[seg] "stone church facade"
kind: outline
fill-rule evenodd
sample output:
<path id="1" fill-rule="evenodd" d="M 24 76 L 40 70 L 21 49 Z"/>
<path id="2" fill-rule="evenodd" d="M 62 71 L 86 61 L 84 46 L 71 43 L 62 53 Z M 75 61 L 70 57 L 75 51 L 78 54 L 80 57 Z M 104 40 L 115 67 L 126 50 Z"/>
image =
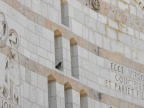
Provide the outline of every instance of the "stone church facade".
<path id="1" fill-rule="evenodd" d="M 144 108 L 144 0 L 0 0 L 0 108 Z"/>

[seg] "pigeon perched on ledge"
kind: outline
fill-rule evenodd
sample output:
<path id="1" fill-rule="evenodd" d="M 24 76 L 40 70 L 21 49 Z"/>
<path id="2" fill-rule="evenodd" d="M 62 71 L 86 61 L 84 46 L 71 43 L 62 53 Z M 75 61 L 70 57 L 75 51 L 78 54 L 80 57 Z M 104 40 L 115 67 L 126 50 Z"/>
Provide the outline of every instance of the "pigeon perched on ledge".
<path id="1" fill-rule="evenodd" d="M 57 66 L 54 68 L 60 69 L 61 67 L 62 62 L 59 62 Z"/>

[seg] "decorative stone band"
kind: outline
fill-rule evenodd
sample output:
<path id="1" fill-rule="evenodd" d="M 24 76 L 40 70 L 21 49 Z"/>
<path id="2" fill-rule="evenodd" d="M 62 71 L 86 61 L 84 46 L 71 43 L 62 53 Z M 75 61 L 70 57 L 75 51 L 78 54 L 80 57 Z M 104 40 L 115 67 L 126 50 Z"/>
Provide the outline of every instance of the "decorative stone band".
<path id="1" fill-rule="evenodd" d="M 69 40 L 72 38 L 74 38 L 77 42 L 78 45 L 95 54 L 101 57 L 109 60 L 119 64 L 123 65 L 127 67 L 135 70 L 142 73 L 144 72 L 144 65 L 131 60 L 132 59 L 129 59 L 121 55 L 119 55 L 109 51 L 102 48 L 98 47 L 95 45 L 80 37 L 68 30 L 57 24 L 56 24 L 49 20 L 45 18 L 40 15 L 39 15 L 26 7 L 22 4 L 20 3 L 16 0 L 2 0 L 14 8 L 19 12 L 25 16 L 26 17 L 38 24 L 52 31 L 54 31 L 58 29 L 61 33 L 63 37 Z"/>
<path id="2" fill-rule="evenodd" d="M 144 32 L 144 20 L 133 15 L 118 8 L 101 0 L 100 1 L 100 12 L 98 12 L 112 19 L 113 20 L 126 25 L 139 31 Z M 2 0 L 11 6 L 24 15 L 35 22 L 37 22 L 41 25 L 42 25 L 46 24 L 44 23 L 46 19 L 43 17 L 34 12 L 26 7 L 22 4 L 20 3 L 16 0 Z M 85 2 L 82 0 L 78 0 L 81 2 L 87 4 L 89 4 L 89 0 L 85 0 Z"/>
<path id="3" fill-rule="evenodd" d="M 143 11 L 144 9 L 144 2 L 143 4 L 142 0 L 134 0 L 140 7 Z"/>

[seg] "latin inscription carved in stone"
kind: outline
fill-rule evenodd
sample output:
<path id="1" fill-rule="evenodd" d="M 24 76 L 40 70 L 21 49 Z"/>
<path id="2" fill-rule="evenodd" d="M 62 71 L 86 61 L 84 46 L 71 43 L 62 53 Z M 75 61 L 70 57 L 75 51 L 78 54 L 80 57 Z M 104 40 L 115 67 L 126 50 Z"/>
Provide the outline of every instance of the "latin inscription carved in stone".
<path id="1" fill-rule="evenodd" d="M 111 80 L 107 80 L 105 81 L 106 83 L 106 87 L 112 89 L 123 93 L 128 95 L 133 96 L 137 98 L 142 99 L 144 100 L 144 74 L 137 72 L 131 69 L 120 65 L 115 63 L 111 62 L 108 61 L 107 66 L 105 66 L 111 70 L 110 74 L 111 78 Z"/>
<path id="2" fill-rule="evenodd" d="M 0 98 L 0 108 L 20 108 L 18 106 L 10 102 L 5 100 L 6 99 Z"/>

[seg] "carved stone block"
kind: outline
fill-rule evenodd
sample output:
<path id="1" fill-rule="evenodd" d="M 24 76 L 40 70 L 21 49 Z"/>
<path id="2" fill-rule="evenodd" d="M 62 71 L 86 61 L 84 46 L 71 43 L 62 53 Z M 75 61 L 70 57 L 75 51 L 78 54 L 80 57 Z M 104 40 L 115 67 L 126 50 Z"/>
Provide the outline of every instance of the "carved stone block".
<path id="1" fill-rule="evenodd" d="M 100 1 L 98 0 L 90 0 L 90 3 L 92 7 L 95 11 L 99 11 L 100 9 Z"/>
<path id="2" fill-rule="evenodd" d="M 5 21 L 5 17 L 3 13 L 0 12 L 0 47 L 1 47 L 5 46 L 3 45 L 6 41 L 7 37 L 7 30 L 8 26 L 7 28 L 7 22 Z"/>

